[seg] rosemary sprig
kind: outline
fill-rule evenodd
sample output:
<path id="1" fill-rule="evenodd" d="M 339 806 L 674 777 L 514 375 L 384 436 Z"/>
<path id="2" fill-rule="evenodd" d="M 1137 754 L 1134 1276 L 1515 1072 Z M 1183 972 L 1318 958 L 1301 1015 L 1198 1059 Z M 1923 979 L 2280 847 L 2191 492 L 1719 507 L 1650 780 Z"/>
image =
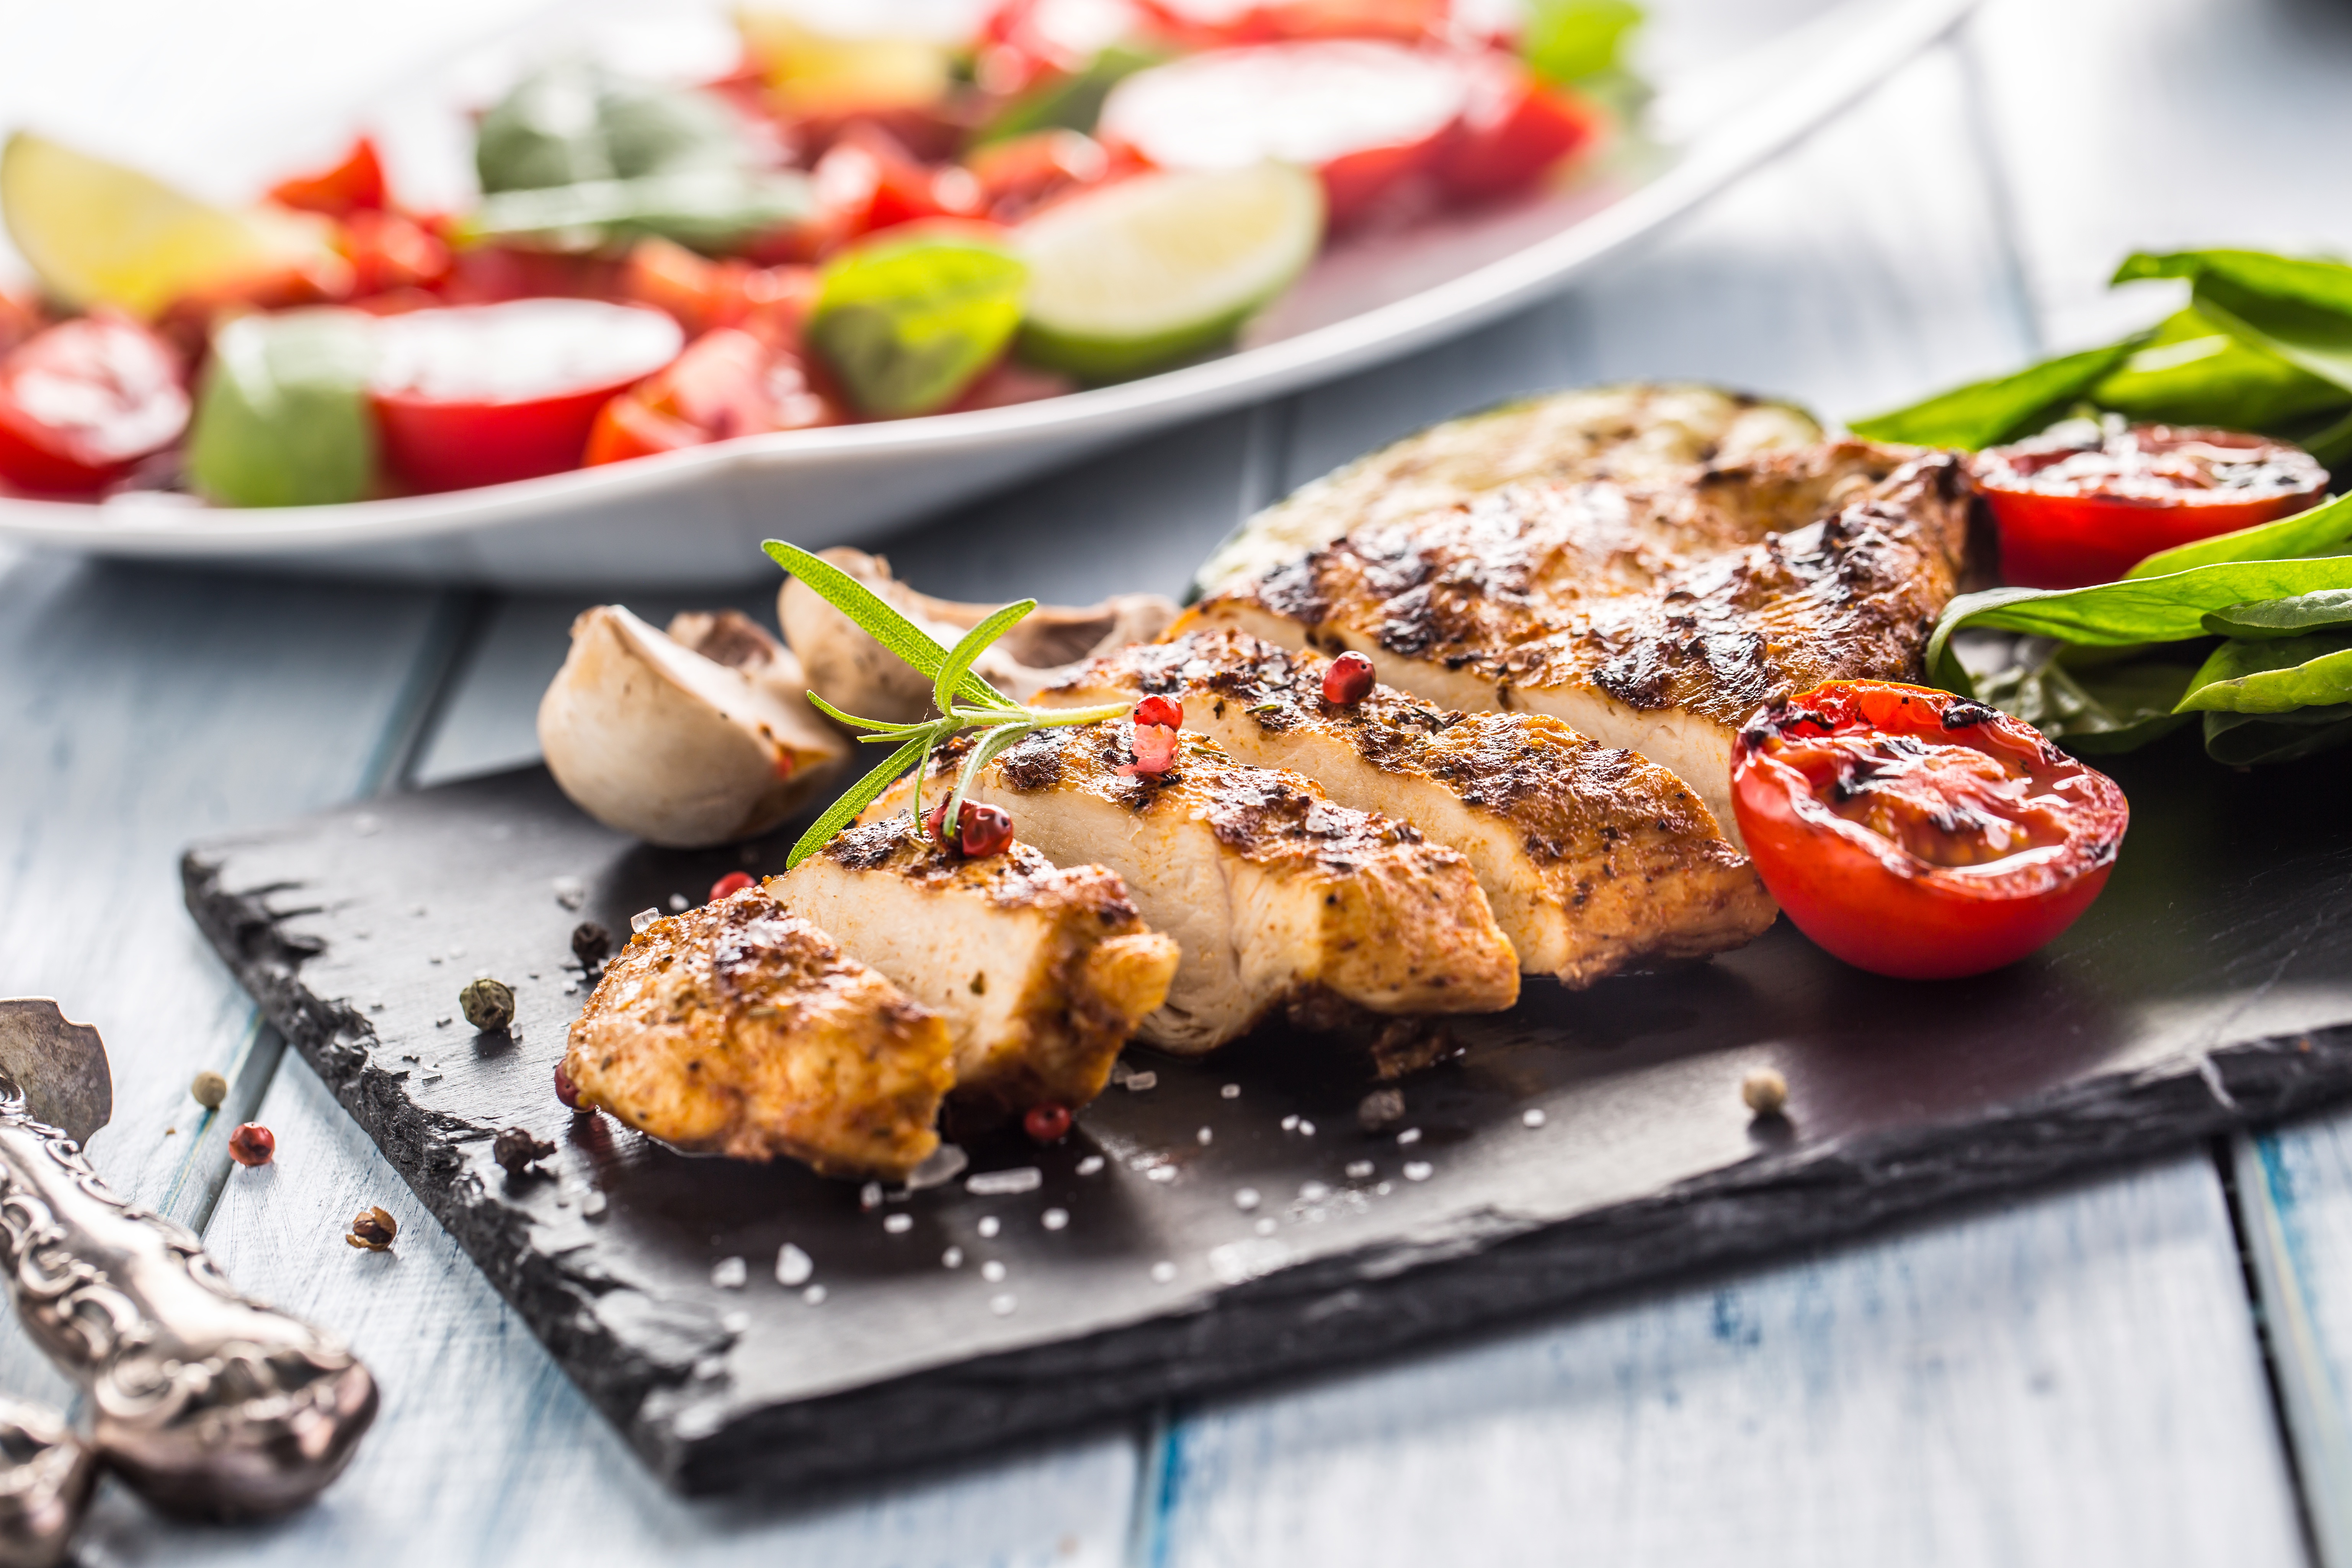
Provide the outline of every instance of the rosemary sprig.
<path id="1" fill-rule="evenodd" d="M 1033 598 L 1005 605 L 971 628 L 952 647 L 945 647 L 860 582 L 806 550 L 772 539 L 762 545 L 768 555 L 916 671 L 932 679 L 938 717 L 910 723 L 869 720 L 840 711 L 812 690 L 807 697 L 820 710 L 847 726 L 868 731 L 858 738 L 862 743 L 897 744 L 889 756 L 836 799 L 797 842 L 787 858 L 788 870 L 819 850 L 911 767 L 916 771 L 912 817 L 919 832 L 923 819 L 921 788 L 933 752 L 966 729 L 984 731 L 971 749 L 950 795 L 943 822 L 953 825 L 968 791 L 988 761 L 1038 730 L 1102 721 L 1127 714 L 1125 703 L 1082 709 L 1041 709 L 1020 704 L 996 689 L 972 669 L 980 656 L 1037 605 Z"/>

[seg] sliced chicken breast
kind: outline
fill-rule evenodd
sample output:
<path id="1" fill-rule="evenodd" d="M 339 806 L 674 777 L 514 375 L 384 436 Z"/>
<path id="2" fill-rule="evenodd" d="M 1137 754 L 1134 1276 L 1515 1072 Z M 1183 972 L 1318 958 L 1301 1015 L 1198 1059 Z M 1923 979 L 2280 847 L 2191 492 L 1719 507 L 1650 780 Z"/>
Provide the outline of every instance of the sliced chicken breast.
<path id="1" fill-rule="evenodd" d="M 1523 970 L 1580 986 L 1643 961 L 1704 956 L 1744 944 L 1770 926 L 1777 910 L 1748 862 L 1726 840 L 1714 816 L 1680 779 L 1636 753 L 1595 743 L 1548 715 L 1448 711 L 1382 685 L 1356 705 L 1334 706 L 1321 697 L 1328 660 L 1314 653 L 1293 653 L 1234 629 L 1204 629 L 1102 658 L 1034 699 L 1043 705 L 1083 706 L 1165 694 L 1183 702 L 1186 732 L 1204 735 L 1241 762 L 1309 775 L 1340 804 L 1411 822 L 1467 858 Z"/>
<path id="2" fill-rule="evenodd" d="M 1118 875 L 1094 864 L 1058 869 L 1034 847 L 1017 842 L 1003 854 L 970 860 L 943 850 L 901 818 L 851 828 L 766 889 L 785 906 L 820 926 L 912 997 L 942 1016 L 953 1039 L 957 1122 L 1001 1121 L 1047 1101 L 1076 1110 L 1099 1095 L 1120 1047 L 1166 997 L 1179 963 L 1177 942 L 1147 928 Z"/>
<path id="3" fill-rule="evenodd" d="M 649 924 L 611 963 L 570 1035 L 563 1067 L 583 1101 L 681 1150 L 762 1162 L 784 1154 L 833 1176 L 903 1179 L 938 1147 L 937 1116 L 953 1079 L 948 1025 L 760 888 Z"/>
<path id="4" fill-rule="evenodd" d="M 1510 1007 L 1517 996 L 1517 961 L 1465 858 L 1429 841 L 1412 825 L 1338 805 L 1304 775 L 1240 765 L 1206 742 L 1187 739 L 1172 769 L 1153 777 L 1120 773 L 1131 757 L 1131 728 L 1123 722 L 1038 731 L 983 768 L 973 796 L 1008 810 L 1022 838 L 1061 864 L 1097 862 L 1118 873 L 1148 923 L 1178 942 L 1182 956 L 1165 1004 L 1143 1021 L 1140 1037 L 1179 1054 L 1201 1054 L 1233 1040 L 1283 1008 L 1332 1012 L 1326 1003 L 1391 1016 L 1490 1012 Z M 962 742 L 941 752 L 925 793 L 946 788 L 961 761 Z M 867 809 L 870 822 L 907 809 L 906 784 Z"/>
<path id="5" fill-rule="evenodd" d="M 1687 485 L 1642 491 L 1606 483 L 1505 491 L 1410 521 L 1365 530 L 1196 608 L 1175 630 L 1229 626 L 1290 647 L 1362 651 L 1383 679 L 1444 707 L 1548 712 L 1602 743 L 1638 752 L 1691 783 L 1736 843 L 1727 764 L 1735 726 L 1769 699 L 1837 679 L 1916 679 L 1928 629 L 1954 592 L 1965 546 L 1969 488 L 1958 458 L 1844 440 L 1706 471 Z"/>

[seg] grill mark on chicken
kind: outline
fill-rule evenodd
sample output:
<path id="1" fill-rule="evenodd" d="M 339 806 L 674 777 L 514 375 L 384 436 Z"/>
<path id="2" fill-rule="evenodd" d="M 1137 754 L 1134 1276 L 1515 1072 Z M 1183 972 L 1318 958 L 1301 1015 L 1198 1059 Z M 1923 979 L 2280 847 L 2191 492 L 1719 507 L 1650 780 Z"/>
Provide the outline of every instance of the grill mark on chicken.
<path id="1" fill-rule="evenodd" d="M 757 1161 L 789 1155 L 828 1175 L 902 1178 L 939 1146 L 934 1122 L 951 1080 L 950 1039 L 941 1020 L 845 952 L 831 937 L 755 889 L 652 923 L 613 959 L 568 1037 L 564 1066 L 583 1103 L 603 1108 L 625 1124 L 682 1149 Z"/>
<path id="2" fill-rule="evenodd" d="M 958 1133 L 975 1131 L 1048 1100 L 1076 1110 L 1101 1093 L 1114 1058 L 1142 1019 L 1163 1003 L 1179 959 L 1175 942 L 1148 929 L 1118 875 L 1098 865 L 1057 868 L 1034 847 L 1017 842 L 998 855 L 972 860 L 943 849 L 899 819 L 850 827 L 800 866 L 766 884 L 769 892 L 827 930 L 862 959 L 946 1020 L 953 1038 L 956 1084 L 949 1105 Z"/>
<path id="3" fill-rule="evenodd" d="M 1420 832 L 1466 855 L 1524 968 L 1578 986 L 1648 958 L 1700 956 L 1743 944 L 1769 925 L 1775 910 L 1746 860 L 1726 841 L 1714 816 L 1683 781 L 1638 754 L 1593 743 L 1550 716 L 1451 711 L 1379 684 L 1360 703 L 1337 707 L 1320 696 L 1328 660 L 1225 628 L 1204 628 L 1100 659 L 1037 696 L 1045 705 L 1093 705 L 1153 692 L 1182 700 L 1188 727 L 1246 763 L 1309 774 L 1341 805 L 1416 823 Z"/>
<path id="4" fill-rule="evenodd" d="M 1187 734 L 1169 772 L 1146 778 L 1115 772 L 1130 755 L 1131 727 L 1119 722 L 1037 731 L 982 769 L 973 795 L 1011 812 L 1021 838 L 1059 862 L 1098 861 L 1118 872 L 1150 926 L 1180 942 L 1183 955 L 1164 1006 L 1143 1022 L 1139 1036 L 1173 1051 L 1195 1055 L 1237 1037 L 1316 985 L 1366 1012 L 1391 1016 L 1502 1010 L 1517 1000 L 1518 965 L 1470 866 L 1456 851 L 1426 842 L 1412 825 L 1336 805 L 1307 776 L 1238 764 L 1209 742 Z M 946 787 L 971 744 L 961 738 L 938 753 L 923 795 Z M 907 810 L 912 788 L 904 782 L 864 814 L 871 823 Z"/>
<path id="5" fill-rule="evenodd" d="M 1206 601 L 1174 629 L 1230 625 L 1287 646 L 1372 655 L 1381 678 L 1444 707 L 1549 711 L 1602 742 L 1637 750 L 1685 776 L 1731 831 L 1727 765 L 1730 727 L 1763 702 L 1832 679 L 1917 679 L 1927 633 L 1955 589 L 1967 539 L 1967 485 L 1957 457 L 1844 439 L 1685 473 L 1678 482 L 1509 487 L 1409 521 L 1359 531 L 1282 570 L 1282 595 L 1246 585 Z M 1381 591 L 1407 554 L 1430 564 L 1424 582 L 1401 594 Z"/>

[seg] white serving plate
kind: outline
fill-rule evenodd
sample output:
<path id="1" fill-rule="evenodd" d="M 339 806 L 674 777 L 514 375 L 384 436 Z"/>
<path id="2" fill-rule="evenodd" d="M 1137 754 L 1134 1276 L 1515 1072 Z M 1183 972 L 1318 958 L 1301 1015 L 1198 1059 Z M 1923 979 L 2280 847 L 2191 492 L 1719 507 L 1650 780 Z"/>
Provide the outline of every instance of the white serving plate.
<path id="1" fill-rule="evenodd" d="M 1498 209 L 1332 247 L 1230 354 L 1141 380 L 1015 407 L 746 438 L 630 463 L 467 491 L 313 508 L 215 509 L 176 493 L 137 492 L 90 504 L 0 497 L 0 542 L 122 556 L 374 578 L 463 582 L 517 588 L 710 586 L 772 574 L 756 544 L 776 535 L 814 546 L 872 541 L 908 521 L 1125 439 L 1326 381 L 1462 332 L 1560 289 L 1596 261 L 1663 224 L 1819 125 L 1953 26 L 1976 0 L 1654 0 L 1643 70 L 1659 90 L 1645 120 L 1644 142 L 1577 184 Z"/>

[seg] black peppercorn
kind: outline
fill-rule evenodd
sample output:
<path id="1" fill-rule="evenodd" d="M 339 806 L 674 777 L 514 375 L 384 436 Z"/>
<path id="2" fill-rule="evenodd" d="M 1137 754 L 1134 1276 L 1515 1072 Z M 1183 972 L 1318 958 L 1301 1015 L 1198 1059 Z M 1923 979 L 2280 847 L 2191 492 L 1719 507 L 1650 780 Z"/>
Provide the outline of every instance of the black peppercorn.
<path id="1" fill-rule="evenodd" d="M 599 968 L 612 949 L 612 935 L 605 927 L 594 921 L 586 921 L 575 927 L 571 937 L 571 949 L 585 972 L 593 973 Z"/>
<path id="2" fill-rule="evenodd" d="M 387 1250 L 397 1236 L 398 1225 L 394 1216 L 381 1206 L 373 1206 L 359 1214 L 352 1222 L 345 1239 L 352 1247 L 378 1251 Z"/>
<path id="3" fill-rule="evenodd" d="M 480 1032 L 494 1032 L 507 1028 L 515 1018 L 515 1004 L 512 991 L 499 980 L 484 977 L 470 982 L 461 990 L 460 1005 L 467 1021 Z"/>
<path id="4" fill-rule="evenodd" d="M 498 1133 L 493 1145 L 493 1158 L 512 1175 L 520 1176 L 535 1162 L 548 1158 L 555 1153 L 556 1146 L 551 1142 L 541 1140 L 521 1127 L 509 1127 Z"/>

